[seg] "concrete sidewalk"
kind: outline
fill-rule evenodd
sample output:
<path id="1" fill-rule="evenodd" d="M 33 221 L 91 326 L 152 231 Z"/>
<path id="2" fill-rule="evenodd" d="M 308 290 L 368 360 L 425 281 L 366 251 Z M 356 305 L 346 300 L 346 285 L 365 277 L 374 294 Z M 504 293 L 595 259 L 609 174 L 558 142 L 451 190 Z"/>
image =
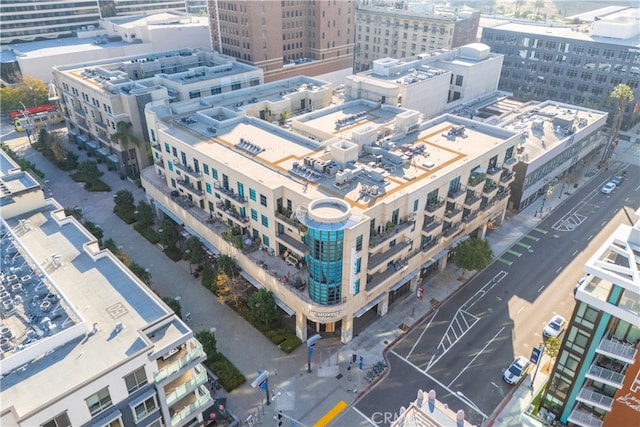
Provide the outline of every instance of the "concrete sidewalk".
<path id="1" fill-rule="evenodd" d="M 191 275 L 187 262 L 172 263 L 163 253 L 113 214 L 113 194 L 122 188 L 132 192 L 137 202 L 146 198 L 143 190 L 112 172 L 106 172 L 102 179 L 112 187 L 112 193 L 90 193 L 84 190 L 81 184 L 73 182 L 68 174 L 59 171 L 34 150 L 28 147 L 25 137 L 23 142 L 17 141 L 15 149 L 45 172 L 51 194 L 65 207 L 77 206 L 84 211 L 85 218 L 102 226 L 106 238 L 112 238 L 136 263 L 149 270 L 153 279 L 152 288 L 162 297 L 179 297 L 183 314 L 191 313 L 190 327 L 194 330 L 215 330 L 218 348 L 247 377 L 247 382 L 229 395 L 223 394 L 228 400 L 228 409 L 244 422 L 249 418 L 269 426 L 278 410 L 305 425 L 312 425 L 342 399 L 351 405 L 362 392 L 365 382 L 361 375 L 369 369 L 347 371 L 353 353 L 362 356 L 367 367 L 382 359 L 385 348 L 402 334 L 401 324 L 414 325 L 431 310 L 431 300 L 442 302 L 458 290 L 469 278 L 451 264 L 443 271 L 425 282 L 424 298 L 419 302 L 412 294 L 395 303 L 386 316 L 376 319 L 365 331 L 343 346 L 337 337 L 323 339 L 318 342 L 313 356 L 312 373 L 307 373 L 307 348 L 303 345 L 291 354 L 285 354 L 228 307 L 222 304 Z M 543 219 L 537 213 L 541 202 L 537 201 L 518 216 L 508 216 L 499 228 L 487 233 L 496 258 Z M 518 415 L 529 405 L 531 393 L 520 386 L 500 412 L 492 415 L 490 422 L 502 426 L 523 424 Z M 264 405 L 266 392 L 250 388 L 250 384 L 257 376 L 257 369 L 270 371 L 269 387 L 273 402 L 270 406 Z M 565 194 L 559 194 L 546 201 L 543 216 L 565 201 L 575 189 L 567 184 Z M 594 178 L 604 179 L 603 172 L 592 175 L 584 173 L 595 165 L 585 163 L 578 186 Z M 535 383 L 543 385 L 547 375 L 539 372 Z M 620 143 L 616 151 L 636 149 Z M 80 151 L 81 161 L 85 159 L 86 151 Z"/>

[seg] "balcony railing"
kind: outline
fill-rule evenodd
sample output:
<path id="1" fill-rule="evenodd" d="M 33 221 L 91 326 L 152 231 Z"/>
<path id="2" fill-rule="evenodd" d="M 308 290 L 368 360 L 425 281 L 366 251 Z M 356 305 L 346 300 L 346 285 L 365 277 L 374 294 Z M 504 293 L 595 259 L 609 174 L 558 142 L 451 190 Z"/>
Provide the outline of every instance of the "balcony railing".
<path id="1" fill-rule="evenodd" d="M 187 352 L 184 356 L 154 374 L 154 380 L 156 383 L 164 380 L 182 369 L 189 364 L 199 359 L 204 360 L 205 354 L 201 345 L 201 344 L 195 341 L 194 346 L 191 350 Z"/>
<path id="2" fill-rule="evenodd" d="M 238 221 L 242 225 L 243 225 L 249 222 L 249 218 L 245 216 L 240 215 L 240 213 L 234 209 L 229 207 L 229 208 L 226 207 L 224 202 L 220 201 L 219 201 L 217 202 L 216 203 L 216 207 L 222 212 L 228 216 Z"/>
<path id="3" fill-rule="evenodd" d="M 634 363 L 637 353 L 637 349 L 629 344 L 604 338 L 603 338 L 596 350 L 597 353 L 601 354 L 613 359 L 622 361 L 630 364 Z"/>
<path id="4" fill-rule="evenodd" d="M 207 407 L 212 404 L 213 400 L 209 392 L 206 388 L 201 386 L 200 389 L 203 394 L 197 400 L 186 407 L 174 415 L 171 419 L 171 426 L 179 426 L 182 422 L 191 418 L 195 415 L 200 413 Z"/>
<path id="5" fill-rule="evenodd" d="M 154 162 L 155 164 L 155 165 L 163 169 L 165 168 L 164 164 L 162 159 L 158 159 Z"/>
<path id="6" fill-rule="evenodd" d="M 510 190 L 506 189 L 505 189 L 502 191 L 497 193 L 496 197 L 498 200 L 502 200 L 509 197 L 510 195 Z"/>
<path id="7" fill-rule="evenodd" d="M 468 224 L 469 223 L 476 219 L 478 215 L 478 213 L 477 211 L 464 216 L 463 216 L 462 220 L 463 222 Z"/>
<path id="8" fill-rule="evenodd" d="M 574 409 L 571 412 L 567 421 L 578 426 L 585 427 L 602 427 L 603 423 L 601 419 L 594 416 L 593 413 L 583 410 L 578 407 L 581 405 L 575 405 Z"/>
<path id="9" fill-rule="evenodd" d="M 425 223 L 422 228 L 422 231 L 428 233 L 432 232 L 442 226 L 442 221 L 438 220 L 434 220 L 429 223 Z"/>
<path id="10" fill-rule="evenodd" d="M 445 230 L 444 229 L 443 236 L 446 238 L 448 238 L 460 230 L 460 225 L 458 224 L 455 225 L 450 227 Z"/>
<path id="11" fill-rule="evenodd" d="M 596 365 L 592 365 L 586 375 L 586 379 L 587 378 L 610 385 L 619 389 L 622 387 L 624 378 L 625 376 L 622 374 Z"/>
<path id="12" fill-rule="evenodd" d="M 429 203 L 425 206 L 425 210 L 428 212 L 432 213 L 443 207 L 445 204 L 444 200 L 440 199 L 438 201 Z"/>
<path id="13" fill-rule="evenodd" d="M 238 194 L 232 189 L 226 188 L 219 183 L 220 182 L 215 182 L 214 184 L 214 188 L 215 190 L 220 192 L 229 198 L 239 203 L 245 205 L 248 201 L 248 200 L 246 196 L 242 196 Z"/>
<path id="14" fill-rule="evenodd" d="M 495 176 L 501 172 L 502 170 L 503 169 L 498 167 L 494 167 L 489 169 L 488 168 L 486 175 L 488 176 L 486 177 L 491 177 Z"/>
<path id="15" fill-rule="evenodd" d="M 205 369 L 201 366 L 197 366 L 194 370 L 196 373 L 191 379 L 177 387 L 166 395 L 167 406 L 171 407 L 173 405 L 181 399 L 196 390 L 196 389 L 207 381 L 207 373 Z"/>
<path id="16" fill-rule="evenodd" d="M 161 151 L 161 145 L 158 143 L 153 143 L 152 142 L 151 147 L 154 149 L 158 151 Z"/>
<path id="17" fill-rule="evenodd" d="M 511 158 L 505 160 L 504 165 L 512 166 L 513 165 L 517 162 L 517 159 L 515 157 L 511 157 Z"/>
<path id="18" fill-rule="evenodd" d="M 174 166 L 178 169 L 188 174 L 193 177 L 198 179 L 202 177 L 202 174 L 199 172 L 194 170 L 191 166 L 185 165 L 181 163 L 174 160 Z"/>
<path id="19" fill-rule="evenodd" d="M 297 228 L 300 232 L 305 233 L 309 230 L 308 229 L 307 226 L 303 224 L 299 221 L 297 219 L 295 216 L 293 218 L 289 215 L 283 212 L 276 211 L 275 213 L 276 217 L 284 222 Z"/>
<path id="20" fill-rule="evenodd" d="M 475 204 L 479 203 L 481 199 L 477 192 L 468 192 L 466 197 L 463 203 L 464 206 L 470 209 L 473 209 Z"/>
<path id="21" fill-rule="evenodd" d="M 370 256 L 368 260 L 368 269 L 374 269 L 383 263 L 399 253 L 406 248 L 410 246 L 411 240 L 406 238 L 403 242 L 398 243 L 384 252 L 377 253 Z"/>
<path id="22" fill-rule="evenodd" d="M 204 197 L 204 192 L 193 186 L 192 184 L 182 180 L 178 180 L 176 181 L 178 185 L 178 186 L 182 188 L 198 198 L 200 198 Z"/>
<path id="23" fill-rule="evenodd" d="M 465 194 L 466 194 L 466 190 L 461 188 L 460 189 L 453 191 L 449 191 L 447 195 L 448 199 L 454 201 L 456 200 Z"/>
<path id="24" fill-rule="evenodd" d="M 396 225 L 390 229 L 387 229 L 380 234 L 376 234 L 370 237 L 369 247 L 372 249 L 389 240 L 396 236 L 401 232 L 413 224 L 413 221 L 406 221 Z"/>
<path id="25" fill-rule="evenodd" d="M 474 174 L 469 177 L 468 183 L 468 187 L 474 188 L 482 183 L 486 180 L 486 174 L 482 173 L 478 173 L 480 174 Z"/>
<path id="26" fill-rule="evenodd" d="M 445 217 L 450 219 L 455 217 L 462 212 L 462 209 L 456 206 L 454 207 L 446 210 L 445 213 Z"/>
<path id="27" fill-rule="evenodd" d="M 438 245 L 440 238 L 440 236 L 435 236 L 429 241 L 421 246 L 421 250 L 424 252 L 426 252 Z"/>
<path id="28" fill-rule="evenodd" d="M 511 183 L 514 179 L 515 173 L 513 172 L 508 172 L 504 171 L 500 177 L 500 182 L 504 184 L 506 184 Z"/>
<path id="29" fill-rule="evenodd" d="M 407 259 L 402 259 L 395 262 L 391 268 L 384 269 L 383 271 L 376 273 L 370 276 L 367 282 L 365 289 L 368 291 L 370 291 L 401 271 L 407 264 Z"/>
<path id="30" fill-rule="evenodd" d="M 492 182 L 489 184 L 485 184 L 482 191 L 487 197 L 490 197 L 495 194 L 499 187 L 494 183 Z"/>
<path id="31" fill-rule="evenodd" d="M 577 400 L 590 405 L 601 409 L 607 411 L 611 411 L 614 398 L 601 393 L 589 387 L 585 386 L 580 391 L 576 399 Z"/>

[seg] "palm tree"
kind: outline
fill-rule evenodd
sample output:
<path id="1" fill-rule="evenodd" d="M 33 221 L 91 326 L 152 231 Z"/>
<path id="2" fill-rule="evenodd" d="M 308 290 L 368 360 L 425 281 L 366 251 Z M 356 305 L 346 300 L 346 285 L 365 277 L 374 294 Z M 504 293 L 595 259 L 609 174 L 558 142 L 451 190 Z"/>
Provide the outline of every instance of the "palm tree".
<path id="1" fill-rule="evenodd" d="M 601 162 L 603 164 L 607 161 L 617 141 L 618 132 L 619 132 L 624 114 L 625 107 L 628 102 L 633 102 L 634 98 L 634 95 L 631 87 L 625 84 L 618 84 L 610 94 L 610 98 L 616 101 L 615 109 L 610 133 L 610 137 L 605 148 Z"/>
<path id="2" fill-rule="evenodd" d="M 141 145 L 140 144 L 140 140 L 133 134 L 133 125 L 131 122 L 119 121 L 116 128 L 116 132 L 112 134 L 110 138 L 112 142 L 119 143 L 123 148 L 123 159 L 124 163 L 123 166 L 125 169 L 125 174 L 129 175 L 128 160 L 129 159 L 127 150 L 130 143 L 132 143 L 137 146 Z"/>

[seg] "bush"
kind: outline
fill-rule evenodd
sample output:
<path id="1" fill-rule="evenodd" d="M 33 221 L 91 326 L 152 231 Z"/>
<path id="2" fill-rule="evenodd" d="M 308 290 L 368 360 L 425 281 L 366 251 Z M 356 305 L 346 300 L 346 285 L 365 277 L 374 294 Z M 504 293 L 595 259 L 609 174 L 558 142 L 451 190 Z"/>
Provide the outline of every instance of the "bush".
<path id="1" fill-rule="evenodd" d="M 164 252 L 167 256 L 168 257 L 175 262 L 180 261 L 182 258 L 182 254 L 181 250 L 175 247 L 169 247 L 164 249 Z"/>
<path id="2" fill-rule="evenodd" d="M 206 364 L 212 372 L 216 375 L 221 386 L 228 392 L 230 392 L 242 385 L 246 380 L 244 376 L 225 356 L 218 352 L 214 357 L 208 358 Z"/>
<path id="3" fill-rule="evenodd" d="M 84 186 L 85 190 L 93 192 L 107 192 L 111 191 L 111 187 L 107 184 L 101 180 L 97 180 L 89 182 L 86 182 Z"/>
<path id="4" fill-rule="evenodd" d="M 203 270 L 201 282 L 204 287 L 215 293 L 217 292 L 217 286 L 216 281 L 217 277 L 216 272 L 207 268 Z"/>
<path id="5" fill-rule="evenodd" d="M 131 224 L 135 222 L 135 216 L 133 211 L 131 210 L 119 209 L 115 206 L 113 212 L 121 219 L 127 224 Z M 141 234 L 142 234 L 141 230 L 135 229 Z"/>
<path id="6" fill-rule="evenodd" d="M 134 225 L 134 229 L 151 243 L 156 244 L 160 242 L 160 235 L 156 231 L 151 228 L 145 227 L 137 223 Z"/>
<path id="7" fill-rule="evenodd" d="M 288 354 L 290 353 L 302 344 L 302 341 L 296 336 L 290 336 L 285 339 L 279 346 L 281 350 Z"/>

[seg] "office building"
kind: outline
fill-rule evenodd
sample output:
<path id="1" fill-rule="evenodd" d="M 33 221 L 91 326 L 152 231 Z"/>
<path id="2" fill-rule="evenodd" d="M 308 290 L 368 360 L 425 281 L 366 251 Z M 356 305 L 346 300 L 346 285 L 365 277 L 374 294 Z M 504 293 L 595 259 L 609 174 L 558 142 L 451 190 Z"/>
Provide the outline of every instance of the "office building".
<path id="1" fill-rule="evenodd" d="M 488 46 L 478 43 L 473 43 L 450 51 L 446 50 L 433 51 L 402 59 L 383 58 L 373 61 L 372 69 L 349 76 L 345 80 L 344 87 L 345 100 L 363 99 L 400 106 L 418 111 L 428 118 L 496 94 L 503 59 L 503 55 L 490 53 Z"/>
<path id="2" fill-rule="evenodd" d="M 52 39 L 64 37 L 70 37 L 77 31 L 96 28 L 100 19 L 121 16 L 137 15 L 143 13 L 154 13 L 164 11 L 173 11 L 186 12 L 185 0 L 76 0 L 72 1 L 64 0 L 21 0 L 13 1 L 9 0 L 0 3 L 0 14 L 2 18 L 0 25 L 0 44 L 4 45 L 44 39 Z"/>
<path id="3" fill-rule="evenodd" d="M 587 275 L 578 285 L 575 292 L 576 304 L 565 334 L 542 401 L 543 416 L 549 420 L 553 419 L 576 426 L 597 427 L 608 425 L 632 425 L 638 418 L 638 402 L 640 398 L 640 363 L 638 359 L 638 345 L 640 341 L 640 277 L 639 273 L 640 245 L 640 222 L 637 222 L 640 211 L 635 211 L 634 225 L 622 224 L 615 230 L 602 246 L 596 249 L 584 268 Z M 629 208 L 625 208 L 629 213 L 624 218 L 631 220 Z"/>
<path id="4" fill-rule="evenodd" d="M 260 69 L 239 63 L 232 58 L 208 50 L 190 49 L 182 49 L 97 61 L 53 68 L 54 82 L 60 95 L 60 103 L 65 116 L 71 141 L 77 142 L 82 149 L 86 149 L 100 161 L 105 161 L 110 169 L 131 177 L 137 177 L 140 171 L 151 163 L 147 153 L 148 134 L 144 117 L 144 105 L 154 100 L 167 99 L 171 102 L 258 86 L 262 83 L 262 73 Z M 116 136 L 124 136 L 121 122 L 129 129 L 124 132 L 136 138 L 137 143 Z"/>
<path id="5" fill-rule="evenodd" d="M 62 206 L 52 199 L 45 199 L 43 188 L 0 150 L 2 169 L 0 173 L 1 206 L 0 243 L 2 258 L 0 292 L 2 319 L 0 323 L 0 369 L 2 377 L 0 423 L 4 426 L 185 426 L 202 420 L 202 412 L 214 402 L 206 385 L 207 373 L 202 363 L 207 357 L 189 327 L 120 261 L 110 251 L 100 249 L 96 240 L 75 218 L 66 215 Z"/>
<path id="6" fill-rule="evenodd" d="M 275 1 L 232 1 L 209 0 L 208 8 L 211 19 L 212 48 L 241 62 L 262 68 L 267 82 L 300 75 L 315 76 L 352 67 L 353 61 L 355 0 L 331 1 L 303 1 L 297 0 Z"/>
<path id="7" fill-rule="evenodd" d="M 155 102 L 147 105 L 146 118 L 154 155 L 154 165 L 142 171 L 142 186 L 158 208 L 218 252 L 234 256 L 246 278 L 256 286 L 272 290 L 280 307 L 295 318 L 297 336 L 306 340 L 307 326 L 319 331 L 340 331 L 342 342 L 348 342 L 359 327 L 358 318 L 371 309 L 383 316 L 400 297 L 416 290 L 423 278 L 444 265 L 458 244 L 471 236 L 483 237 L 489 220 L 503 218 L 509 194 L 508 186 L 512 179 L 518 133 L 446 114 L 423 123 L 420 112 L 364 100 L 329 106 L 331 91 L 327 86 L 308 78 L 290 79 L 280 92 L 251 93 L 242 101 L 220 106 L 219 96 L 181 103 Z M 256 110 L 250 118 L 245 109 Z"/>
<path id="8" fill-rule="evenodd" d="M 427 392 L 418 389 L 417 395 L 417 399 L 409 403 L 407 407 L 401 407 L 396 419 L 390 419 L 392 414 L 387 414 L 387 419 L 384 418 L 385 413 L 375 413 L 376 417 L 372 421 L 378 424 L 385 424 L 390 422 L 391 427 L 412 427 L 416 426 L 437 427 L 443 427 L 456 425 L 458 427 L 471 427 L 474 425 L 466 420 L 464 409 L 454 411 L 447 405 L 438 400 L 434 389 Z M 468 408 L 468 403 L 460 398 L 460 408 Z"/>
<path id="9" fill-rule="evenodd" d="M 435 2 L 401 1 L 377 2 L 366 0 L 358 3 L 356 11 L 356 31 L 354 69 L 356 73 L 370 69 L 376 59 L 393 58 L 397 59 L 410 57 L 426 52 L 442 49 L 449 49 L 476 42 L 480 16 L 480 12 L 466 6 L 452 6 Z"/>
<path id="10" fill-rule="evenodd" d="M 636 104 L 640 94 L 640 8 L 618 8 L 613 12 L 596 17 L 592 23 L 576 25 L 507 23 L 493 27 L 483 28 L 481 41 L 491 47 L 491 52 L 504 55 L 503 69 L 500 78 L 499 89 L 510 92 L 520 99 L 552 100 L 610 112 L 614 113 L 615 103 L 608 97 L 613 89 L 620 83 L 629 84 L 637 101 L 626 105 L 623 129 L 638 119 Z"/>

